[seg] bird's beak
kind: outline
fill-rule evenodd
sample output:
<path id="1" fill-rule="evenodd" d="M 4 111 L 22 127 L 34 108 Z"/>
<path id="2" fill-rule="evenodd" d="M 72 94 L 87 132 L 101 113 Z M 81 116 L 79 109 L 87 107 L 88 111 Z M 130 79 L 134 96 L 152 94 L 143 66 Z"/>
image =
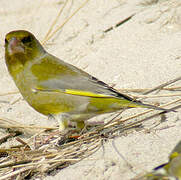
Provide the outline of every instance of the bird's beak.
<path id="1" fill-rule="evenodd" d="M 16 37 L 12 37 L 9 41 L 8 47 L 8 51 L 10 55 L 16 54 L 19 53 L 24 53 L 25 51 L 25 50 L 21 43 Z"/>

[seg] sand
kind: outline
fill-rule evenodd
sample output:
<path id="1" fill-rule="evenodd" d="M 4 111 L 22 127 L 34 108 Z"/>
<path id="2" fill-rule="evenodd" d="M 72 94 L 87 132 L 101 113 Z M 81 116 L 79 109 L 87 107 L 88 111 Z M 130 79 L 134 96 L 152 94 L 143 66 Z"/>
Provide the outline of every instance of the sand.
<path id="1" fill-rule="evenodd" d="M 102 80 L 118 89 L 125 88 L 152 88 L 180 76 L 181 72 L 181 9 L 181 5 L 178 0 L 163 1 L 155 0 L 115 0 L 109 1 L 99 0 L 95 0 L 87 3 L 85 7 L 78 13 L 54 36 L 48 42 L 45 47 L 47 51 L 63 60 L 80 68 Z M 128 180 L 133 178 L 139 174 L 143 174 L 160 164 L 165 163 L 168 159 L 169 154 L 177 143 L 181 140 L 181 111 L 179 108 L 176 113 L 171 112 L 166 115 L 166 120 L 155 127 L 153 125 L 160 121 L 160 117 L 153 118 L 149 123 L 146 123 L 143 129 L 139 131 L 134 130 L 127 135 L 111 139 L 105 143 L 104 147 L 87 159 L 61 170 L 54 176 L 49 176 L 42 178 L 47 180 L 56 179 L 75 180 L 96 179 L 101 180 L 114 179 L 121 179 Z M 0 7 L 0 90 L 0 94 L 11 92 L 18 91 L 7 70 L 4 59 L 4 40 L 5 34 L 12 30 L 23 29 L 30 31 L 41 41 L 47 32 L 62 5 L 63 1 L 53 0 L 37 0 L 36 2 L 29 0 L 0 0 Z M 23 99 L 19 93 L 7 96 L 0 96 L 0 117 L 4 117 L 12 119 L 25 124 L 32 124 L 46 126 L 53 126 L 53 122 L 48 121 L 46 117 L 33 110 Z M 68 4 L 62 16 L 57 24 L 60 24 L 83 2 L 79 0 Z M 177 95 L 173 97 L 151 98 L 145 100 L 152 104 L 156 103 L 163 104 L 179 98 Z M 127 22 L 105 33 L 102 32 L 134 14 L 134 16 Z M 125 117 L 142 110 L 138 109 L 125 111 L 123 115 Z M 178 92 L 161 92 L 159 94 L 174 94 Z M 181 86 L 180 80 L 171 86 Z M 99 116 L 95 119 L 100 120 Z"/>

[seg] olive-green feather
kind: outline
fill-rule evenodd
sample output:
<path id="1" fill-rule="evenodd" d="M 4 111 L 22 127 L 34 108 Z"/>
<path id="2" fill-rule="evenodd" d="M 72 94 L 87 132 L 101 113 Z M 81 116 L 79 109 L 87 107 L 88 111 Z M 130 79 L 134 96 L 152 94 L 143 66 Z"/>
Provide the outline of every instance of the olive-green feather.
<path id="1" fill-rule="evenodd" d="M 20 30 L 18 31 L 13 31 L 7 34 L 5 40 L 5 58 L 8 69 L 15 83 L 25 100 L 37 111 L 45 115 L 56 115 L 65 113 L 71 116 L 73 122 L 76 118 L 77 121 L 88 119 L 99 114 L 117 111 L 123 108 L 143 107 L 161 110 L 164 109 L 154 106 L 145 104 L 135 100 L 130 97 L 120 93 L 116 90 L 101 81 L 78 68 L 61 60 L 54 56 L 46 52 L 34 35 L 27 31 Z"/>

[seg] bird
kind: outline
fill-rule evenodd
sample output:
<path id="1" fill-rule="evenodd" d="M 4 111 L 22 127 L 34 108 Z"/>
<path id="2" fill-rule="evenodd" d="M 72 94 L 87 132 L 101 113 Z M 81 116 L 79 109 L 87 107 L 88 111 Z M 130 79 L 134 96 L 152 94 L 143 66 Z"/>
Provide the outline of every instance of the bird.
<path id="1" fill-rule="evenodd" d="M 148 173 L 141 178 L 139 179 L 146 180 L 162 180 L 166 179 L 181 180 L 181 140 L 175 147 L 172 151 L 169 156 L 169 160 L 168 162 L 158 166 L 155 168 L 154 168 L 152 172 Z"/>
<path id="2" fill-rule="evenodd" d="M 66 130 L 68 128 L 69 122 L 74 122 L 77 129 L 83 129 L 85 125 L 85 121 L 93 117 L 101 114 L 115 112 L 123 109 L 140 107 L 143 108 L 148 108 L 165 111 L 165 109 L 153 105 L 145 104 L 126 95 L 119 92 L 105 83 L 92 76 L 86 72 L 52 55 L 45 50 L 41 44 L 32 33 L 25 30 L 15 30 L 6 34 L 5 39 L 5 60 L 7 68 L 19 91 L 30 106 L 40 113 L 49 117 L 52 117 L 58 121 L 60 131 Z"/>

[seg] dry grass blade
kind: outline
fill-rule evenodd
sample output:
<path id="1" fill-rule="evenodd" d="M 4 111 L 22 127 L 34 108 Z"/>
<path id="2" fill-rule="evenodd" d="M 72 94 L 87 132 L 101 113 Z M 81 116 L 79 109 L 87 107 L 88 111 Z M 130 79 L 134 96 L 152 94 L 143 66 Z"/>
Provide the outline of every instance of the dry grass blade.
<path id="1" fill-rule="evenodd" d="M 116 25 L 109 28 L 105 30 L 104 29 L 104 33 L 106 33 L 114 29 L 115 28 L 116 28 L 130 20 L 134 15 L 135 17 L 135 14 L 133 14 L 124 19 L 118 22 Z"/>
<path id="2" fill-rule="evenodd" d="M 0 138 L 0 144 L 1 144 L 5 142 L 10 138 L 14 137 L 16 134 L 17 133 L 10 133 Z"/>
<path id="3" fill-rule="evenodd" d="M 168 97 L 181 96 L 181 93 L 176 93 L 178 94 L 168 94 L 154 95 L 139 95 L 135 96 L 135 95 L 131 97 L 136 98 L 153 98 L 164 97 Z"/>
<path id="4" fill-rule="evenodd" d="M 12 91 L 14 92 L 2 93 L 1 92 L 0 96 L 5 96 L 14 94 L 18 94 L 20 92 L 18 91 Z"/>
<path id="5" fill-rule="evenodd" d="M 27 129 L 25 128 L 30 129 L 39 129 L 52 130 L 59 129 L 56 127 L 52 127 L 42 126 L 38 126 L 24 125 L 7 125 L 3 127 L 6 128 L 12 128 L 10 129 L 15 128 L 22 128 Z M 3 126 L 2 124 L 1 128 Z"/>
<path id="6" fill-rule="evenodd" d="M 57 22 L 65 7 L 68 2 L 68 0 L 66 0 L 59 12 L 55 19 L 51 25 L 46 35 L 45 36 L 44 41 L 43 39 L 42 44 L 46 44 L 44 43 L 46 42 L 49 35 L 53 30 L 54 27 Z"/>
<path id="7" fill-rule="evenodd" d="M 35 167 L 27 167 L 20 169 L 10 173 L 6 175 L 0 177 L 0 180 L 5 180 L 10 178 L 13 179 L 11 178 L 15 179 L 13 177 L 22 173 L 26 171 L 35 169 Z"/>
<path id="8" fill-rule="evenodd" d="M 177 81 L 181 80 L 181 77 L 177 77 L 179 78 L 176 78 L 167 82 L 160 85 L 154 88 L 143 93 L 145 95 L 150 93 L 156 90 L 162 89 L 164 87 L 176 82 Z"/>
<path id="9" fill-rule="evenodd" d="M 49 37 L 48 35 L 46 39 L 43 39 L 45 40 L 41 43 L 45 44 L 45 42 L 52 38 L 67 22 L 78 12 L 79 12 L 79 10 L 83 8 L 88 2 L 90 0 L 86 0 L 83 4 L 82 2 L 82 6 L 81 4 L 80 7 L 74 11 L 70 17 L 69 17 L 59 26 L 50 34 L 49 33 Z"/>
<path id="10" fill-rule="evenodd" d="M 123 89 L 119 89 L 120 92 L 131 92 L 140 93 L 151 90 L 153 88 L 149 89 L 151 88 L 143 89 L 135 89 L 125 88 Z M 181 90 L 181 89 L 180 85 L 179 87 L 169 87 L 165 88 L 167 87 L 160 89 L 162 90 L 173 91 L 177 91 Z"/>
<path id="11" fill-rule="evenodd" d="M 0 166 L 0 168 L 13 167 L 18 165 L 19 164 L 23 164 L 23 167 L 25 167 L 25 163 L 26 164 L 31 162 L 31 160 L 22 160 L 18 161 L 12 160 L 5 163 L 2 163 Z"/>
<path id="12" fill-rule="evenodd" d="M 24 134 L 28 134 L 32 135 L 38 132 L 39 132 L 40 129 L 48 130 L 57 129 L 56 127 L 49 127 L 35 126 L 31 126 L 22 124 L 14 120 L 0 117 L 0 128 L 7 129 L 11 131 L 12 132 L 19 132 Z"/>

